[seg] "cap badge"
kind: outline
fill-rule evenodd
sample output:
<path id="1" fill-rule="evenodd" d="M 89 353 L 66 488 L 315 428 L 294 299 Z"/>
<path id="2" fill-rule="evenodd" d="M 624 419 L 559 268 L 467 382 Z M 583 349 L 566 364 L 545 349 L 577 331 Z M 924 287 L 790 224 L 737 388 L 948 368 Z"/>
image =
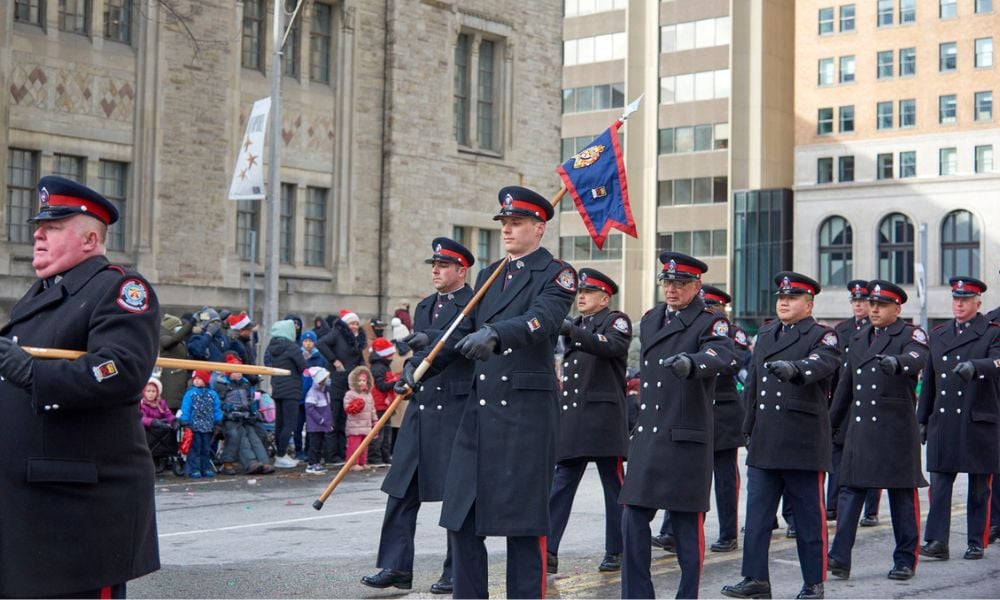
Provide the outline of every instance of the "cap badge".
<path id="1" fill-rule="evenodd" d="M 586 273 L 580 273 L 579 276 L 579 281 L 582 283 L 586 282 L 588 277 Z"/>
<path id="2" fill-rule="evenodd" d="M 962 280 L 958 280 L 955 288 L 960 290 L 964 289 L 964 281 Z"/>
<path id="3" fill-rule="evenodd" d="M 436 245 L 435 250 L 436 253 L 440 253 L 442 250 L 442 246 L 440 243 Z"/>
<path id="4" fill-rule="evenodd" d="M 879 295 L 881 291 L 881 288 L 877 283 L 873 290 L 873 294 L 875 295 Z"/>
<path id="5" fill-rule="evenodd" d="M 49 209 L 49 193 L 46 187 L 42 187 L 39 192 L 39 203 L 40 209 Z"/>
<path id="6" fill-rule="evenodd" d="M 856 284 L 854 288 L 854 293 L 858 294 L 862 293 L 860 284 Z"/>
<path id="7" fill-rule="evenodd" d="M 675 273 L 677 269 L 677 265 L 675 260 L 673 259 L 672 259 L 668 262 L 666 271 L 670 273 Z"/>
<path id="8" fill-rule="evenodd" d="M 503 201 L 502 205 L 504 209 L 508 209 L 512 207 L 513 201 L 511 194 L 507 193 L 503 200 Z"/>
<path id="9" fill-rule="evenodd" d="M 781 285 L 781 289 L 787 290 L 792 288 L 791 283 L 791 282 L 789 277 L 785 276 L 782 281 Z"/>

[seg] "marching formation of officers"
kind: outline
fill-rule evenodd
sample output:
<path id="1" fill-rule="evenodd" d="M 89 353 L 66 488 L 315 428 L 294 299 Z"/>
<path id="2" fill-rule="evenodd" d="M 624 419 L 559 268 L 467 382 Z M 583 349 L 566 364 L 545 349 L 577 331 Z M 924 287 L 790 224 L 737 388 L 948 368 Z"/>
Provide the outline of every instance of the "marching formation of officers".
<path id="1" fill-rule="evenodd" d="M 730 295 L 701 282 L 708 265 L 684 253 L 661 252 L 663 300 L 642 317 L 637 331 L 641 345 L 638 418 L 630 430 L 625 392 L 626 357 L 634 332 L 630 317 L 609 307 L 619 286 L 595 268 L 578 271 L 553 257 L 540 243 L 554 208 L 546 199 L 524 187 L 501 189 L 499 219 L 508 262 L 483 268 L 473 289 L 463 283 L 474 255 L 454 239 L 435 238 L 429 262 L 435 291 L 416 306 L 415 333 L 406 340 L 417 352 L 406 364 L 396 392 L 415 391 L 397 442 L 396 459 L 382 487 L 389 496 L 378 553 L 379 572 L 361 579 L 369 587 L 411 589 L 417 512 L 422 502 L 443 501 L 440 524 L 447 530 L 448 550 L 442 574 L 430 591 L 465 598 L 488 597 L 486 535 L 507 538 L 507 595 L 512 598 L 545 597 L 546 573 L 558 573 L 558 553 L 577 488 L 590 461 L 596 464 L 605 497 L 605 553 L 599 571 L 621 571 L 622 598 L 654 598 L 650 569 L 653 545 L 675 551 L 681 572 L 677 598 L 697 597 L 705 548 L 704 523 L 714 479 L 720 533 L 710 551 L 727 552 L 738 549 L 739 447 L 747 446 L 747 512 L 744 525 L 742 579 L 720 591 L 735 598 L 771 598 L 768 552 L 780 500 L 794 529 L 803 582 L 798 598 L 823 598 L 826 574 L 848 579 L 857 527 L 876 524 L 881 490 L 886 489 L 895 541 L 889 579 L 912 579 L 920 556 L 948 560 L 952 487 L 957 473 L 969 474 L 966 559 L 980 559 L 988 543 L 1000 538 L 1000 528 L 989 523 L 1000 469 L 1000 308 L 985 316 L 980 312 L 985 283 L 971 277 L 951 278 L 953 319 L 927 333 L 900 318 L 908 295 L 894 282 L 856 280 L 847 284 L 853 315 L 833 330 L 811 316 L 820 284 L 803 274 L 787 271 L 775 275 L 776 318 L 762 325 L 752 348 L 748 334 L 725 318 Z M 471 303 L 475 291 L 482 297 L 448 338 L 422 380 L 414 374 L 457 315 Z M 920 536 L 921 444 L 926 445 L 930 506 L 921 546 Z M 653 538 L 649 527 L 658 510 L 665 510 L 663 534 Z M 550 365 L 560 336 L 566 349 L 557 370 Z M 836 535 L 829 543 L 826 521 L 836 520 Z M 736 391 L 739 374 L 746 373 L 742 395 Z M 574 301 L 580 316 L 566 316 Z M 495 282 L 486 281 L 501 266 Z"/>

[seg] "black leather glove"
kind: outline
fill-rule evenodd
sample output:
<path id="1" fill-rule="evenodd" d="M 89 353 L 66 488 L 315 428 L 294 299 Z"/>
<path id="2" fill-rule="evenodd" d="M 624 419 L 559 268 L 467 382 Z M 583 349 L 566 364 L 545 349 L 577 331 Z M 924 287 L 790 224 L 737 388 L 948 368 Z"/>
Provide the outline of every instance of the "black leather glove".
<path id="1" fill-rule="evenodd" d="M 751 436 L 747 434 L 744 434 L 745 447 L 749 449 L 751 441 Z"/>
<path id="2" fill-rule="evenodd" d="M 151 422 L 151 428 L 156 429 L 170 429 L 170 426 L 164 421 L 160 419 L 153 419 Z"/>
<path id="3" fill-rule="evenodd" d="M 393 391 L 398 395 L 406 394 L 410 390 L 415 390 L 416 386 L 415 377 L 416 366 L 408 361 L 404 363 L 402 372 L 399 379 L 394 383 Z"/>
<path id="4" fill-rule="evenodd" d="M 401 339 L 401 341 L 406 344 L 414 351 L 418 351 L 422 350 L 428 346 L 430 342 L 429 336 L 423 332 L 415 332 Z"/>
<path id="5" fill-rule="evenodd" d="M 407 343 L 401 339 L 399 340 L 394 340 L 393 343 L 396 349 L 397 355 L 404 355 L 410 353 L 412 349 Z"/>
<path id="6" fill-rule="evenodd" d="M 921 444 L 926 444 L 927 438 L 927 424 L 919 424 L 919 432 L 920 440 Z"/>
<path id="7" fill-rule="evenodd" d="M 900 373 L 900 364 L 897 357 L 889 355 L 882 355 L 880 354 L 875 356 L 875 357 L 879 364 L 879 366 L 883 372 L 889 375 L 894 375 Z"/>
<path id="8" fill-rule="evenodd" d="M 765 367 L 770 373 L 783 382 L 788 382 L 790 381 L 799 375 L 799 370 L 795 364 L 790 361 L 784 360 L 772 361 L 774 362 L 765 363 Z"/>
<path id="9" fill-rule="evenodd" d="M 465 336 L 456 344 L 455 349 L 468 359 L 484 361 L 488 360 L 495 348 L 499 340 L 499 336 L 494 329 L 488 326 L 485 326 L 477 331 Z"/>
<path id="10" fill-rule="evenodd" d="M 26 389 L 31 387 L 33 380 L 33 358 L 9 338 L 0 337 L 0 376 L 16 386 Z"/>
<path id="11" fill-rule="evenodd" d="M 691 373 L 693 366 L 693 360 L 685 353 L 680 353 L 661 360 L 660 364 L 664 367 L 671 369 L 674 375 L 682 379 L 686 379 Z"/>
<path id="12" fill-rule="evenodd" d="M 574 326 L 574 322 L 572 318 L 566 317 L 563 321 L 560 327 L 559 331 L 560 335 L 569 335 L 572 330 Z"/>
<path id="13" fill-rule="evenodd" d="M 221 326 L 221 321 L 210 321 L 204 330 L 209 336 L 213 336 L 220 330 Z"/>
<path id="14" fill-rule="evenodd" d="M 960 377 L 967 382 L 971 380 L 976 374 L 976 369 L 971 361 L 964 361 L 957 364 L 952 371 L 952 372 Z"/>

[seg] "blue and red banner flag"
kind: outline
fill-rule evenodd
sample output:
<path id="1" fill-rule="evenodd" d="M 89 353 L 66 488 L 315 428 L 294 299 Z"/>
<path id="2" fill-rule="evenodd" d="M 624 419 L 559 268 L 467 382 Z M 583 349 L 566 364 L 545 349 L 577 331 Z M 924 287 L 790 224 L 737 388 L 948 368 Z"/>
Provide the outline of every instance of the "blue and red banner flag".
<path id="1" fill-rule="evenodd" d="M 559 174 L 598 249 L 601 249 L 612 227 L 637 238 L 636 226 L 630 209 L 624 160 L 620 145 L 618 131 L 625 119 L 619 119 L 585 148 L 556 169 Z"/>

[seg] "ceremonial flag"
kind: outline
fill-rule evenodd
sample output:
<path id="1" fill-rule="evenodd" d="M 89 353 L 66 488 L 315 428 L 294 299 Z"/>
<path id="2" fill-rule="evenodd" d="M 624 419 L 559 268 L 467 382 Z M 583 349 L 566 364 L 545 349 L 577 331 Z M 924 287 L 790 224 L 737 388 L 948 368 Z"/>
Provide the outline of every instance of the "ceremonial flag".
<path id="1" fill-rule="evenodd" d="M 265 197 L 263 181 L 263 161 L 264 139 L 271 102 L 270 96 L 255 102 L 247 122 L 246 132 L 241 143 L 229 193 L 229 200 L 259 200 Z"/>
<path id="2" fill-rule="evenodd" d="M 558 167 L 557 171 L 574 202 L 597 248 L 602 249 L 610 229 L 614 228 L 634 237 L 638 237 L 629 202 L 625 166 L 617 132 L 628 116 L 637 109 L 642 96 L 628 105 L 622 117 L 583 150 Z"/>

